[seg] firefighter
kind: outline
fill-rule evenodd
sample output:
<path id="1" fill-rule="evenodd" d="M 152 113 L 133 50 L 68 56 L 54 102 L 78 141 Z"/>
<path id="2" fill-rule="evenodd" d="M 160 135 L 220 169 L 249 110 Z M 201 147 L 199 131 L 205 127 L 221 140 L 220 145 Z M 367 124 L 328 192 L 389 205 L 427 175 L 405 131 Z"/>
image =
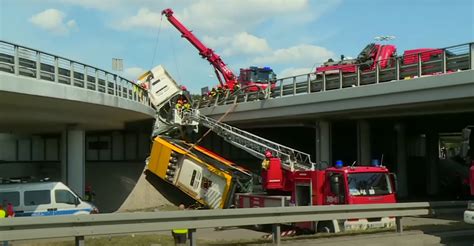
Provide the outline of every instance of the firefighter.
<path id="1" fill-rule="evenodd" d="M 175 106 L 179 113 L 180 112 L 181 112 L 182 109 L 184 104 L 183 100 L 180 96 L 177 101 Z"/>
<path id="2" fill-rule="evenodd" d="M 222 87 L 223 86 L 218 86 L 217 91 L 218 96 L 221 97 L 222 97 L 223 93 L 224 95 L 224 91 Z"/>
<path id="3" fill-rule="evenodd" d="M 3 208 L 3 205 L 0 205 L 0 219 L 7 217 L 6 216 L 6 212 Z"/>
<path id="4" fill-rule="evenodd" d="M 183 110 L 186 112 L 190 111 L 191 107 L 191 105 L 186 98 L 184 99 L 183 100 Z"/>
<path id="5" fill-rule="evenodd" d="M 6 217 L 12 218 L 10 217 L 15 217 L 15 214 L 14 209 L 12 203 L 8 202 L 6 213 Z"/>
<path id="6" fill-rule="evenodd" d="M 3 205 L 0 204 L 0 221 L 5 218 L 6 218 L 7 215 L 5 210 L 3 209 Z M 9 245 L 8 241 L 3 241 L 3 246 L 7 246 Z"/>
<path id="7" fill-rule="evenodd" d="M 264 156 L 265 154 L 265 158 L 262 162 L 262 167 L 265 171 L 266 170 L 269 168 L 270 161 L 270 158 L 272 158 L 272 154 L 271 151 L 267 150 L 266 149 Z"/>
<path id="8" fill-rule="evenodd" d="M 180 87 L 180 88 L 182 92 L 182 94 L 185 98 L 190 99 L 191 97 L 190 93 L 187 89 L 187 87 L 183 85 L 183 86 Z"/>
<path id="9" fill-rule="evenodd" d="M 174 229 L 173 228 L 172 233 L 174 239 L 175 245 L 179 246 L 186 245 L 188 229 Z M 185 206 L 182 204 L 179 205 L 179 210 L 185 210 Z"/>
<path id="10" fill-rule="evenodd" d="M 215 98 L 217 96 L 217 92 L 216 88 L 212 88 L 210 92 L 209 91 L 209 95 L 211 98 Z"/>
<path id="11" fill-rule="evenodd" d="M 235 83 L 233 87 L 233 91 L 234 93 L 240 89 L 240 84 L 239 83 Z"/>
<path id="12" fill-rule="evenodd" d="M 92 189 L 91 185 L 87 185 L 85 189 L 85 191 L 84 200 L 88 202 L 94 202 L 95 198 L 95 193 Z"/>

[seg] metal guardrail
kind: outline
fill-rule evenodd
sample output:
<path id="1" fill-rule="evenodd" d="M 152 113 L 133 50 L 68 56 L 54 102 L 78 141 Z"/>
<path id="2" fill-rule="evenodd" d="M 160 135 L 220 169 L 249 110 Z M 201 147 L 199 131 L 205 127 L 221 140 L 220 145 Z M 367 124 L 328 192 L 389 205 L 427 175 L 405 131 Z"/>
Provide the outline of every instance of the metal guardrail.
<path id="1" fill-rule="evenodd" d="M 76 237 L 76 245 L 85 245 L 84 236 L 115 234 L 151 232 L 171 230 L 175 228 L 189 228 L 189 234 L 191 245 L 196 245 L 196 229 L 232 226 L 242 226 L 260 224 L 273 224 L 273 242 L 278 245 L 280 241 L 280 224 L 285 223 L 312 221 L 328 221 L 336 219 L 374 218 L 387 217 L 396 217 L 396 231 L 401 233 L 403 229 L 401 217 L 408 216 L 429 215 L 429 202 L 418 202 L 416 203 L 377 204 L 363 205 L 345 205 L 285 207 L 238 209 L 205 210 L 163 212 L 144 212 L 84 215 L 70 216 L 30 217 L 6 218 L 0 220 L 0 240 L 18 240 L 41 239 L 63 237 Z"/>
<path id="2" fill-rule="evenodd" d="M 326 72 L 318 74 L 314 72 L 310 73 L 278 79 L 271 90 L 262 90 L 254 92 L 245 92 L 244 87 L 239 93 L 219 95 L 215 98 L 211 98 L 203 97 L 196 106 L 200 108 L 207 107 L 260 100 L 271 98 L 279 98 L 298 95 L 316 93 L 323 93 L 327 91 L 346 89 L 363 86 L 417 78 L 425 76 L 431 76 L 445 74 L 474 69 L 474 43 L 468 43 L 440 49 L 441 53 L 431 56 L 430 51 L 419 53 L 415 55 L 399 56 L 384 60 L 376 61 L 375 69 L 371 70 L 363 70 L 365 64 L 355 64 L 356 68 L 356 72 L 352 73 L 342 73 L 344 72 L 326 74 Z M 388 64 L 385 68 L 381 68 L 380 64 Z M 405 60 L 410 60 L 407 64 L 403 64 Z M 423 62 L 427 57 L 431 59 Z M 266 86 L 269 89 L 273 86 Z"/>
<path id="3" fill-rule="evenodd" d="M 82 88 L 135 101 L 142 104 L 150 106 L 150 101 L 146 90 L 129 80 L 104 70 L 59 56 L 8 42 L 0 40 L 0 71 L 13 74 L 17 76 L 23 76 L 70 86 Z"/>
<path id="4" fill-rule="evenodd" d="M 468 206 L 468 201 L 436 201 L 434 202 L 429 202 L 430 208 L 430 215 L 435 216 L 440 216 L 448 214 L 454 214 L 458 213 L 461 214 L 465 211 Z"/>

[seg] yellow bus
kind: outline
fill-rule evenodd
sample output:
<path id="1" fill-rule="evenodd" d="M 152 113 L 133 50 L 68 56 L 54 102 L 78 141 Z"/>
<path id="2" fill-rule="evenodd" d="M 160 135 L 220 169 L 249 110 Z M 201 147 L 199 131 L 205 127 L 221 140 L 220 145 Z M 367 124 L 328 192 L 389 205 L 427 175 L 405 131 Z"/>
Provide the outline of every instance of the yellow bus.
<path id="1" fill-rule="evenodd" d="M 165 181 L 175 186 L 200 203 L 210 208 L 227 208 L 233 204 L 234 194 L 237 188 L 243 192 L 248 192 L 252 184 L 252 176 L 249 171 L 200 146 L 194 146 L 181 140 L 173 139 L 160 136 L 154 139 L 153 145 L 150 157 L 147 165 L 147 169 Z"/>

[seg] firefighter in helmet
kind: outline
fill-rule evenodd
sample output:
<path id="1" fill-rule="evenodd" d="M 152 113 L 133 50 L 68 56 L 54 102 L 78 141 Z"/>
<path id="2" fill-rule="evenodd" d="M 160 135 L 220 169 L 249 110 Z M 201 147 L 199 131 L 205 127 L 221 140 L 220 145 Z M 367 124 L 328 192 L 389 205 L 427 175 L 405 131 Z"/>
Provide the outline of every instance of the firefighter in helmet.
<path id="1" fill-rule="evenodd" d="M 187 112 L 188 111 L 190 111 L 191 107 L 191 105 L 185 97 L 183 100 L 183 110 Z"/>
<path id="2" fill-rule="evenodd" d="M 270 158 L 272 158 L 273 157 L 271 152 L 270 150 L 266 150 L 264 154 L 265 155 L 265 159 L 262 162 L 262 167 L 265 171 L 266 170 L 269 168 L 270 162 Z"/>
<path id="3" fill-rule="evenodd" d="M 217 93 L 219 97 L 223 97 L 222 96 L 224 93 L 224 88 L 223 90 L 222 86 L 218 86 L 217 89 Z"/>
<path id="4" fill-rule="evenodd" d="M 213 87 L 209 93 L 209 95 L 211 98 L 215 98 L 217 95 L 217 91 L 215 87 L 214 88 Z"/>
<path id="5" fill-rule="evenodd" d="M 233 91 L 234 93 L 239 90 L 240 90 L 240 84 L 239 83 L 235 83 L 233 87 Z"/>
<path id="6" fill-rule="evenodd" d="M 182 112 L 181 111 L 184 105 L 184 101 L 182 97 L 183 96 L 179 96 L 175 106 L 178 112 Z"/>

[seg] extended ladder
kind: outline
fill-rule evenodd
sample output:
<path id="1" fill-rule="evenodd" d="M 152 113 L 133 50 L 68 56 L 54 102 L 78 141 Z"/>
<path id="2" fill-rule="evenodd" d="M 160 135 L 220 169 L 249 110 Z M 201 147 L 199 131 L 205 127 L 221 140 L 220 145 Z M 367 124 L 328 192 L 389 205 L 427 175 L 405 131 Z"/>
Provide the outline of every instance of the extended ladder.
<path id="1" fill-rule="evenodd" d="M 264 153 L 267 150 L 271 151 L 273 156 L 281 159 L 282 166 L 286 169 L 293 171 L 298 170 L 314 170 L 315 165 L 311 160 L 309 154 L 285 146 L 263 138 L 251 133 L 218 121 L 212 118 L 200 114 L 198 110 L 191 110 L 186 116 L 193 118 L 203 126 L 207 127 L 220 136 L 227 142 L 237 147 L 246 151 L 259 159 L 265 159 Z"/>

